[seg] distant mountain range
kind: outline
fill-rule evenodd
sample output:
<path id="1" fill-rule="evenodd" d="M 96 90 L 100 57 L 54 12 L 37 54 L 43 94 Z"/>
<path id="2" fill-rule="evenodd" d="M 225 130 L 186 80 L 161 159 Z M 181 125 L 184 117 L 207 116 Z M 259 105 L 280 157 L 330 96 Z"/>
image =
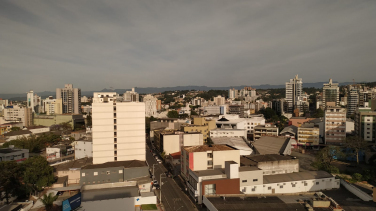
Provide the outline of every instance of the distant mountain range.
<path id="1" fill-rule="evenodd" d="M 159 93 L 164 91 L 187 90 L 198 90 L 202 91 L 217 90 L 229 90 L 230 88 L 241 89 L 248 85 L 242 85 L 240 86 L 234 86 L 218 87 L 196 86 L 187 86 L 165 87 L 151 87 L 143 88 L 135 87 L 135 91 L 141 94 Z M 14 101 L 21 100 L 26 100 L 26 92 L 21 94 L 0 94 L 0 98 Z M 82 91 L 81 94 L 83 96 L 92 96 L 94 92 L 110 92 L 123 93 L 132 89 L 104 89 L 99 91 Z M 264 84 L 262 85 L 252 86 L 253 88 L 260 89 L 270 89 L 285 88 L 285 85 L 276 85 Z M 322 88 L 323 84 L 329 82 L 303 83 L 303 87 L 306 88 L 312 87 L 317 88 Z M 54 92 L 48 91 L 42 92 L 35 92 L 44 99 L 50 96 L 55 97 L 56 93 L 54 90 Z M 344 82 L 339 84 L 340 86 L 352 84 L 354 82 Z M 360 83 L 366 83 L 364 82 L 357 82 Z M 339 82 L 334 82 L 337 83 Z"/>

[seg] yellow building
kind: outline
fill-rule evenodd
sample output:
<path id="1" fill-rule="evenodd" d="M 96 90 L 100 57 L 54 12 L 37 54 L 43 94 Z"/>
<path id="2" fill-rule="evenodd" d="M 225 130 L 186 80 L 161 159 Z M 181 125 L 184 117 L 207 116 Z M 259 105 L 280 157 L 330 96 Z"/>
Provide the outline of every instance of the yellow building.
<path id="1" fill-rule="evenodd" d="M 314 123 L 304 123 L 299 127 L 298 128 L 297 137 L 298 145 L 319 145 L 319 127 L 314 125 Z"/>
<path id="2" fill-rule="evenodd" d="M 39 126 L 47 126 L 49 127 L 53 125 L 56 125 L 67 122 L 71 125 L 72 129 L 78 128 L 86 124 L 82 115 L 74 114 L 58 114 L 56 115 L 35 115 L 34 118 L 34 125 Z"/>

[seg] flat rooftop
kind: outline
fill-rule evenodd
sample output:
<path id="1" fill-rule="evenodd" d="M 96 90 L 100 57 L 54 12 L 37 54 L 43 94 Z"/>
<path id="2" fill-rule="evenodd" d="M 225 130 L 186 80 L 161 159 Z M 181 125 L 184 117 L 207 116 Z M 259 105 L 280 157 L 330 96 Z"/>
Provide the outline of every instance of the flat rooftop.
<path id="1" fill-rule="evenodd" d="M 121 161 L 107 162 L 102 164 L 98 164 L 88 165 L 82 168 L 83 169 L 96 169 L 101 168 L 118 167 L 130 168 L 137 167 L 143 167 L 147 166 L 146 162 L 144 161 L 135 160 L 132 160 L 128 161 Z"/>
<path id="2" fill-rule="evenodd" d="M 253 171 L 262 170 L 255 166 L 242 166 L 240 167 L 239 168 L 239 172 L 252 171 Z"/>
<path id="3" fill-rule="evenodd" d="M 210 145 L 212 146 L 204 145 L 199 145 L 197 146 L 192 146 L 184 147 L 185 150 L 189 152 L 199 152 L 214 151 L 218 151 L 233 150 L 237 150 L 227 145 Z"/>
<path id="4" fill-rule="evenodd" d="M 31 134 L 32 132 L 28 130 L 20 130 L 18 131 L 12 131 L 4 134 L 4 136 L 13 136 L 22 135 Z"/>
<path id="5" fill-rule="evenodd" d="M 91 165 L 93 163 L 93 159 L 91 158 L 83 158 L 81 159 L 80 159 L 68 162 L 53 166 L 56 170 L 57 171 L 66 171 L 71 170 L 80 169 L 85 166 L 87 165 Z"/>
<path id="6" fill-rule="evenodd" d="M 263 176 L 264 184 L 278 183 L 285 182 L 298 181 L 315 179 L 330 178 L 335 177 L 332 175 L 324 171 L 306 171 L 304 172 L 299 172 L 284 174 L 271 175 L 267 175 Z"/>
<path id="7" fill-rule="evenodd" d="M 208 176 L 215 175 L 225 175 L 225 169 L 221 168 L 219 169 L 211 169 L 207 170 L 195 171 L 191 171 L 198 177 Z"/>
<path id="8" fill-rule="evenodd" d="M 306 211 L 305 205 L 297 202 L 293 203 L 287 203 L 285 202 L 277 196 L 264 196 L 260 197 L 254 196 L 250 196 L 232 197 L 226 196 L 225 198 L 221 197 L 206 197 L 214 206 L 218 211 L 247 211 L 251 210 L 274 211 Z"/>
<path id="9" fill-rule="evenodd" d="M 113 199 L 124 198 L 135 197 L 139 196 L 138 189 L 138 187 L 134 186 L 129 186 L 127 187 L 120 187 L 100 189 L 84 190 L 82 192 L 82 202 L 92 201 L 96 201 Z"/>
<path id="10" fill-rule="evenodd" d="M 0 150 L 0 154 L 6 154 L 16 152 L 28 151 L 28 149 L 17 149 L 7 148 L 3 148 L 1 149 Z"/>
<path id="11" fill-rule="evenodd" d="M 254 155 L 242 156 L 257 163 L 260 162 L 276 161 L 285 160 L 289 160 L 294 159 L 293 157 L 289 156 L 285 156 L 277 154 L 269 154 L 265 155 Z"/>

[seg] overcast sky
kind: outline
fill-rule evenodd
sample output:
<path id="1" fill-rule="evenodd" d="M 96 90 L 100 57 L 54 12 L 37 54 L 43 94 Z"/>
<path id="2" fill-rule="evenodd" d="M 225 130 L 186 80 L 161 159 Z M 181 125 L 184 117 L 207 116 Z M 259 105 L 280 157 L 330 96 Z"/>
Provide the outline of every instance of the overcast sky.
<path id="1" fill-rule="evenodd" d="M 70 83 L 84 91 L 99 90 L 106 88 L 157 87 L 195 85 L 218 86 L 274 84 L 283 84 L 296 74 L 303 78 L 303 82 L 313 82 L 326 81 L 330 78 L 338 82 L 352 81 L 376 81 L 376 1 L 347 0 L 298 0 L 294 1 L 278 0 L 241 1 L 235 0 L 173 0 L 169 1 L 157 0 L 113 0 L 107 1 L 85 0 L 36 1 L 22 0 L 0 0 L 0 93 L 21 93 L 29 90 L 42 91 L 54 91 L 56 87 L 63 87 L 65 83 Z"/>

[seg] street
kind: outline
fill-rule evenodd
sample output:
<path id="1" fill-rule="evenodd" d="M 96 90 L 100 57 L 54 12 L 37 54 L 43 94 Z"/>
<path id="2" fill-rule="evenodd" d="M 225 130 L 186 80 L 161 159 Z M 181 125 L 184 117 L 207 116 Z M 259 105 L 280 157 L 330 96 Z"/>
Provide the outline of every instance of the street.
<path id="1" fill-rule="evenodd" d="M 148 145 L 147 146 L 146 159 L 149 166 L 153 174 L 153 165 L 154 163 L 154 173 L 155 179 L 160 183 L 160 176 L 162 173 L 162 184 L 160 184 L 161 188 L 162 192 L 162 203 L 166 211 L 195 211 L 197 210 L 194 204 L 190 200 L 186 194 L 182 192 L 181 188 L 178 186 L 172 178 L 167 178 L 164 173 L 168 170 L 162 164 L 158 164 L 152 154 Z M 158 198 L 160 198 L 160 191 L 156 190 Z"/>

